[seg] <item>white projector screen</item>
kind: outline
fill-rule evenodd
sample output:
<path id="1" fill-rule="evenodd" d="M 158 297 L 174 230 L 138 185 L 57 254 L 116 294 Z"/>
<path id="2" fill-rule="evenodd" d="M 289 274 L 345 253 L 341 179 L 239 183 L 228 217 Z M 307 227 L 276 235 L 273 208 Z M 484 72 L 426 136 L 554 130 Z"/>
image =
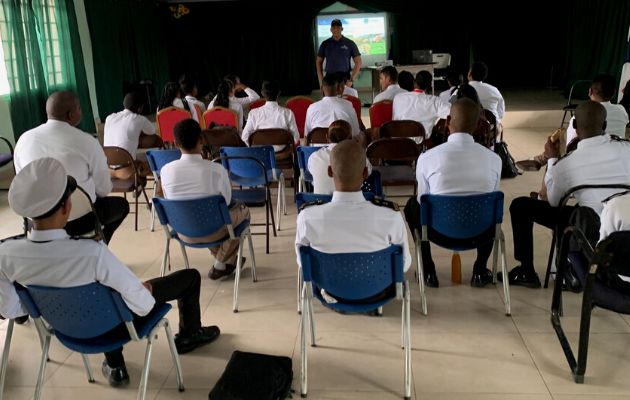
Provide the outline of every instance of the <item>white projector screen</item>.
<path id="1" fill-rule="evenodd" d="M 372 66 L 377 62 L 385 61 L 388 55 L 389 47 L 387 29 L 387 13 L 351 13 L 349 14 L 334 14 L 320 15 L 316 17 L 317 33 L 317 50 L 322 42 L 331 37 L 330 26 L 332 20 L 337 19 L 341 20 L 343 27 L 342 34 L 355 42 L 358 47 L 362 57 L 363 66 Z"/>

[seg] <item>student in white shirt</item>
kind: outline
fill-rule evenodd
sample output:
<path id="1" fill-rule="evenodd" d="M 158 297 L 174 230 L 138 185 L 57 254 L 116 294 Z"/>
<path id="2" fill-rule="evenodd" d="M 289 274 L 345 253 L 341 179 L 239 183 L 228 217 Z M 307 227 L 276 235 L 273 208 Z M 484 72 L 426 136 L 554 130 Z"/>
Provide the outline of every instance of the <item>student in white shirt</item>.
<path id="1" fill-rule="evenodd" d="M 415 81 L 415 77 L 414 76 L 411 72 L 404 70 L 398 74 L 398 83 L 400 87 L 404 90 L 408 92 L 410 92 L 414 90 Z"/>
<path id="2" fill-rule="evenodd" d="M 184 96 L 181 103 L 185 103 L 188 105 L 188 109 L 191 113 L 193 119 L 199 123 L 203 117 L 203 112 L 207 110 L 205 104 L 197 99 L 198 92 L 196 83 L 188 78 L 184 77 L 180 81 L 181 92 Z"/>
<path id="3" fill-rule="evenodd" d="M 180 85 L 178 82 L 167 82 L 164 87 L 162 94 L 158 103 L 157 112 L 171 106 L 177 107 L 189 111 L 191 110 L 182 102 L 181 96 L 182 97 Z"/>
<path id="4" fill-rule="evenodd" d="M 484 109 L 488 110 L 494 114 L 497 119 L 497 123 L 500 124 L 505 114 L 505 103 L 503 97 L 497 88 L 484 82 L 488 74 L 488 68 L 484 62 L 475 62 L 471 67 L 468 74 L 468 83 L 475 88 Z"/>
<path id="5" fill-rule="evenodd" d="M 415 89 L 411 92 L 398 94 L 394 97 L 393 104 L 393 120 L 413 120 L 421 123 L 425 129 L 426 136 L 429 136 L 437 120 L 448 117 L 450 110 L 450 103 L 441 101 L 439 97 L 427 94 L 426 91 L 431 87 L 432 77 L 431 73 L 427 71 L 419 71 L 415 78 Z"/>
<path id="6" fill-rule="evenodd" d="M 107 196 L 113 189 L 106 157 L 102 147 L 93 136 L 76 128 L 82 117 L 80 102 L 76 94 L 69 91 L 51 93 L 46 103 L 47 122 L 22 134 L 16 144 L 14 155 L 14 162 L 17 173 L 33 160 L 46 157 L 56 158 L 77 181 L 79 186 L 86 191 L 94 205 L 98 219 L 104 226 L 103 231 L 106 243 L 110 241 L 113 234 L 129 212 L 129 204 L 126 199 L 118 196 Z M 85 218 L 81 217 L 68 223 L 66 230 L 73 235 L 79 235 L 92 231 L 94 226 L 93 215 L 88 213 Z"/>
<path id="7" fill-rule="evenodd" d="M 238 133 L 242 133 L 244 119 L 243 112 L 243 107 L 240 102 L 238 102 L 234 96 L 234 85 L 228 80 L 224 80 L 219 83 L 217 90 L 217 93 L 215 97 L 208 106 L 208 109 L 218 106 L 231 109 L 237 113 L 237 129 Z"/>
<path id="8" fill-rule="evenodd" d="M 322 83 L 322 88 L 324 96 L 321 100 L 310 105 L 307 110 L 304 132 L 308 134 L 315 128 L 322 127 L 327 127 L 334 121 L 341 119 L 346 121 L 351 124 L 353 138 L 361 138 L 363 137 L 355 110 L 350 102 L 337 96 L 337 93 L 340 87 L 337 77 L 332 74 L 324 76 Z"/>
<path id="9" fill-rule="evenodd" d="M 189 119 L 178 122 L 174 128 L 175 143 L 182 153 L 181 159 L 169 163 L 162 168 L 160 176 L 165 198 L 173 200 L 202 198 L 212 195 L 222 195 L 228 205 L 233 228 L 250 218 L 249 208 L 240 203 L 231 203 L 231 184 L 228 173 L 222 165 L 203 159 L 201 155 L 202 147 L 201 130 L 199 126 L 194 120 Z M 239 245 L 239 239 L 235 240 L 227 240 L 220 245 L 210 249 L 216 260 L 208 275 L 212 281 L 234 273 Z M 182 240 L 191 243 L 201 243 L 217 241 L 228 235 L 227 228 L 223 227 L 212 234 L 204 237 L 188 237 L 181 235 Z"/>
<path id="10" fill-rule="evenodd" d="M 600 228 L 600 234 L 599 241 L 603 240 L 613 232 L 630 230 L 630 192 L 623 192 L 625 193 L 615 195 L 610 198 L 605 200 L 602 212 L 600 218 L 601 223 Z"/>
<path id="11" fill-rule="evenodd" d="M 380 70 L 379 75 L 379 83 L 382 91 L 374 97 L 373 104 L 384 100 L 388 100 L 392 101 L 397 94 L 402 93 L 407 93 L 407 91 L 399 86 L 398 82 L 398 78 L 399 74 L 395 67 L 391 66 L 385 66 Z"/>
<path id="12" fill-rule="evenodd" d="M 234 89 L 231 95 L 230 100 L 238 103 L 243 107 L 244 118 L 247 118 L 249 112 L 249 108 L 250 104 L 261 98 L 255 91 L 244 84 L 243 84 L 238 75 L 233 74 L 229 74 L 224 77 L 224 79 L 230 81 Z"/>
<path id="13" fill-rule="evenodd" d="M 253 110 L 250 113 L 242 134 L 242 141 L 249 145 L 249 138 L 254 131 L 261 129 L 284 129 L 288 131 L 292 134 L 296 145 L 299 141 L 299 133 L 294 114 L 290 109 L 280 106 L 277 101 L 280 94 L 280 88 L 276 81 L 264 81 L 262 88 L 262 93 L 266 100 L 264 105 Z M 284 152 L 286 146 L 280 145 L 275 145 L 276 159 L 285 159 L 292 156 L 290 149 Z"/>
<path id="14" fill-rule="evenodd" d="M 412 232 L 420 227 L 419 204 L 422 194 L 467 195 L 493 192 L 499 190 L 502 163 L 500 157 L 492 151 L 473 141 L 472 132 L 476 129 L 480 115 L 480 109 L 478 104 L 469 99 L 460 99 L 454 103 L 447 120 L 450 133 L 446 142 L 420 155 L 417 162 L 416 175 L 418 183 L 418 193 L 416 197 L 409 200 L 405 209 L 406 218 Z M 483 287 L 492 281 L 492 274 L 486 267 L 487 261 L 492 251 L 493 242 L 489 242 L 477 248 L 477 258 L 473 266 L 473 273 L 470 286 Z M 437 287 L 439 283 L 431 255 L 429 242 L 422 242 L 422 251 L 424 276 L 428 286 Z"/>
<path id="15" fill-rule="evenodd" d="M 8 240 L 0 245 L 0 314 L 6 318 L 15 318 L 27 313 L 16 292 L 12 282 L 24 285 L 38 285 L 54 287 L 73 287 L 98 282 L 120 293 L 125 303 L 138 319 L 149 314 L 154 307 L 177 299 L 179 314 L 179 333 L 175 337 L 176 350 L 182 355 L 214 340 L 221 334 L 217 326 L 202 327 L 199 302 L 200 288 L 200 275 L 196 269 L 184 269 L 163 277 L 141 282 L 108 248 L 103 242 L 90 239 L 72 239 L 64 230 L 72 205 L 70 197 L 77 185 L 75 179 L 68 175 L 62 164 L 53 158 L 40 158 L 24 166 L 12 181 L 8 197 L 9 204 L 14 212 L 33 221 L 33 228 L 25 239 Z M 117 387 L 130 384 L 121 347 L 105 354 L 102 370 L 111 386 Z"/>
<path id="16" fill-rule="evenodd" d="M 454 71 L 450 71 L 446 76 L 446 80 L 449 85 L 449 89 L 446 90 L 440 93 L 439 97 L 443 102 L 454 103 L 456 99 L 458 88 L 463 82 L 463 78 L 462 74 Z"/>
<path id="17" fill-rule="evenodd" d="M 120 147 L 128 151 L 132 157 L 136 162 L 136 168 L 141 176 L 146 176 L 151 173 L 149 166 L 145 158 L 146 156 L 142 153 L 142 159 L 137 158 L 137 151 L 142 137 L 143 147 L 160 147 L 164 144 L 161 139 L 156 133 L 156 129 L 155 125 L 142 115 L 145 97 L 137 92 L 130 92 L 125 97 L 123 103 L 125 109 L 120 112 L 109 115 L 106 119 L 104 129 L 104 146 L 113 146 Z M 111 176 L 122 179 L 126 179 L 132 176 L 133 172 L 133 167 L 110 170 Z"/>

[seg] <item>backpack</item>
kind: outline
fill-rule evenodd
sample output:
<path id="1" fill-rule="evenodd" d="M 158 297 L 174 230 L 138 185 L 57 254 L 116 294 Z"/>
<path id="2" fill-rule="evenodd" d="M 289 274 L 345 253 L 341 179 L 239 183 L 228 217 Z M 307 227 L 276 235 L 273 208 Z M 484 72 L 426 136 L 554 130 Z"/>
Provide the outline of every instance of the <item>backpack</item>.
<path id="1" fill-rule="evenodd" d="M 630 232 L 626 231 L 611 232 L 611 234 L 597 245 L 596 252 L 592 262 L 594 264 L 598 264 L 597 279 L 605 285 L 614 289 L 626 295 L 630 295 L 630 282 L 621 278 L 620 275 L 627 277 L 630 273 L 627 262 L 630 255 Z"/>
<path id="2" fill-rule="evenodd" d="M 518 168 L 511 154 L 509 153 L 507 143 L 502 141 L 495 143 L 494 148 L 495 153 L 498 154 L 501 159 L 502 163 L 501 178 L 513 178 L 522 173 Z"/>
<path id="3" fill-rule="evenodd" d="M 280 400 L 287 399 L 290 395 L 293 375 L 291 358 L 287 357 L 237 351 L 234 351 L 223 373 L 209 394 L 209 400 Z"/>

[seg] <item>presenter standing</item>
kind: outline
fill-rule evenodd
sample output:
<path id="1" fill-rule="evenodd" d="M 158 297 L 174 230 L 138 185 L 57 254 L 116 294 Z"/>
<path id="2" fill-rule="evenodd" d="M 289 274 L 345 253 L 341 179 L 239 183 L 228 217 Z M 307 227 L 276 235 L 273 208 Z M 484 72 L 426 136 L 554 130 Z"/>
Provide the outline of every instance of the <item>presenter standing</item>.
<path id="1" fill-rule="evenodd" d="M 316 61 L 316 68 L 320 85 L 324 76 L 323 71 L 324 60 L 326 60 L 325 70 L 326 74 L 339 73 L 346 75 L 350 74 L 350 80 L 353 81 L 359 73 L 362 64 L 361 55 L 355 42 L 348 38 L 342 35 L 343 27 L 340 19 L 334 19 L 331 23 L 331 29 L 332 37 L 323 41 L 319 48 Z M 351 68 L 351 58 L 354 62 L 354 68 Z"/>

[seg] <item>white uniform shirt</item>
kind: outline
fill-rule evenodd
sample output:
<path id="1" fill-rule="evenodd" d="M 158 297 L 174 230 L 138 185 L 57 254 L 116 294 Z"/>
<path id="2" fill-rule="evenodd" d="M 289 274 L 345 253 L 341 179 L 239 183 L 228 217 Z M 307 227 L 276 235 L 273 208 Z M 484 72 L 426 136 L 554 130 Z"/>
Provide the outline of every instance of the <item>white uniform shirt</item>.
<path id="1" fill-rule="evenodd" d="M 260 99 L 260 96 L 252 89 L 247 86 L 244 90 L 246 97 L 240 97 L 232 96 L 229 98 L 230 102 L 234 102 L 239 104 L 242 108 L 246 116 L 247 116 L 249 109 L 249 105 L 256 100 Z M 216 95 L 211 102 L 213 104 L 216 99 Z M 211 106 L 208 107 L 211 108 Z"/>
<path id="2" fill-rule="evenodd" d="M 298 216 L 295 241 L 298 265 L 302 265 L 298 251 L 301 246 L 309 246 L 316 250 L 326 253 L 359 253 L 372 252 L 384 249 L 392 245 L 401 245 L 403 249 L 403 259 L 404 271 L 408 270 L 411 263 L 406 227 L 401 213 L 386 207 L 377 206 L 366 200 L 361 192 L 340 192 L 334 191 L 331 203 L 309 207 L 300 212 Z"/>
<path id="3" fill-rule="evenodd" d="M 457 87 L 452 87 L 440 93 L 438 97 L 444 102 L 447 103 L 452 104 L 453 102 L 451 101 L 452 97 L 457 95 Z"/>
<path id="4" fill-rule="evenodd" d="M 115 146 L 123 148 L 129 152 L 135 160 L 141 132 L 150 135 L 156 134 L 155 124 L 151 123 L 147 118 L 141 115 L 126 109 L 123 111 L 109 115 L 106 119 L 104 129 L 104 146 Z"/>
<path id="5" fill-rule="evenodd" d="M 619 231 L 630 230 L 630 195 L 626 194 L 614 198 L 604 203 L 602 212 L 600 218 L 601 223 L 600 230 L 600 241 L 604 239 L 614 232 Z"/>
<path id="6" fill-rule="evenodd" d="M 314 193 L 321 194 L 333 194 L 335 188 L 333 178 L 328 176 L 328 167 L 330 164 L 330 154 L 333 148 L 336 144 L 332 143 L 315 152 L 308 158 L 307 165 L 307 169 L 313 177 Z M 366 158 L 366 165 L 368 169 L 368 176 L 372 171 L 372 166 Z"/>
<path id="7" fill-rule="evenodd" d="M 624 107 L 618 104 L 613 104 L 609 101 L 600 103 L 606 110 L 607 115 L 606 118 L 607 125 L 605 131 L 608 134 L 616 135 L 622 138 L 625 137 L 626 126 L 629 121 L 628 115 Z M 578 136 L 573 124 L 575 117 L 572 117 L 567 128 L 566 134 L 567 136 L 567 145 Z"/>
<path id="8" fill-rule="evenodd" d="M 171 162 L 162 167 L 160 174 L 161 183 L 164 193 L 166 199 L 194 199 L 208 196 L 222 194 L 229 206 L 231 199 L 231 186 L 227 170 L 220 164 L 203 159 L 200 154 L 182 154 L 180 159 Z"/>
<path id="9" fill-rule="evenodd" d="M 207 110 L 206 109 L 205 104 L 194 97 L 186 94 L 185 99 L 189 106 L 191 114 L 192 114 L 192 118 L 199 123 L 202 120 L 203 116 L 203 112 Z M 198 106 L 201 113 L 201 115 L 198 115 L 196 111 L 195 105 L 197 105 Z"/>
<path id="10" fill-rule="evenodd" d="M 355 137 L 361 133 L 357 115 L 352 105 L 348 100 L 334 96 L 327 96 L 312 104 L 308 107 L 305 122 L 305 128 L 304 132 L 307 134 L 315 128 L 322 127 L 328 128 L 331 123 L 337 120 L 344 120 L 350 123 L 352 130 L 352 136 Z"/>
<path id="11" fill-rule="evenodd" d="M 68 174 L 75 178 L 78 185 L 88 193 L 93 203 L 97 197 L 107 196 L 112 191 L 112 184 L 105 154 L 97 140 L 89 134 L 82 131 L 65 122 L 56 120 L 48 120 L 47 122 L 22 134 L 16 145 L 14 163 L 17 172 L 33 160 L 48 157 L 58 160 L 64 167 Z"/>
<path id="12" fill-rule="evenodd" d="M 477 81 L 467 82 L 476 89 L 478 95 L 483 108 L 492 112 L 497 119 L 497 122 L 500 122 L 504 116 L 505 112 L 505 103 L 503 97 L 497 88 L 489 84 Z"/>
<path id="13" fill-rule="evenodd" d="M 439 119 L 446 118 L 450 113 L 450 103 L 441 101 L 438 96 L 428 95 L 423 92 L 413 91 L 396 95 L 393 101 L 393 120 L 413 120 L 422 124 L 425 129 L 427 138 L 431 134 L 433 127 Z"/>
<path id="14" fill-rule="evenodd" d="M 237 120 L 238 124 L 237 129 L 239 133 L 242 132 L 243 126 L 244 116 L 243 111 L 243 107 L 239 102 L 233 101 L 234 97 L 231 97 L 229 101 L 229 108 L 233 110 L 237 113 Z M 214 100 L 209 103 L 208 108 L 209 109 L 213 108 L 214 106 Z"/>
<path id="15" fill-rule="evenodd" d="M 289 109 L 281 106 L 275 101 L 267 101 L 264 105 L 255 109 L 250 111 L 248 119 L 242 133 L 242 140 L 249 145 L 248 139 L 255 130 L 262 129 L 287 129 L 293 136 L 295 141 L 299 141 L 299 133 L 293 112 Z M 286 146 L 273 146 L 276 152 L 283 150 Z"/>
<path id="16" fill-rule="evenodd" d="M 500 157 L 489 149 L 475 142 L 470 134 L 464 133 L 451 133 L 448 137 L 447 142 L 420 155 L 417 162 L 416 176 L 418 183 L 418 203 L 422 194 L 465 195 L 485 193 L 499 190 L 502 164 Z"/>
<path id="17" fill-rule="evenodd" d="M 348 95 L 353 96 L 358 98 L 358 92 L 356 89 L 344 85 L 344 88 L 343 95 Z"/>
<path id="18" fill-rule="evenodd" d="M 545 184 L 547 188 L 547 196 L 549 203 L 553 206 L 558 206 L 561 199 L 568 190 L 578 185 L 595 184 L 630 184 L 630 142 L 613 141 L 607 134 L 582 140 L 577 144 L 577 149 L 560 160 L 554 159 L 548 160 L 548 167 L 545 177 Z M 612 195 L 621 191 L 620 189 L 587 189 L 576 192 L 574 195 L 580 206 L 586 206 L 592 208 L 596 213 L 600 214 L 603 208 L 602 201 Z"/>
<path id="19" fill-rule="evenodd" d="M 400 93 L 410 93 L 402 88 L 397 84 L 390 84 L 387 88 L 380 93 L 374 97 L 373 104 L 385 100 L 389 100 L 393 101 L 394 97 Z"/>
<path id="20" fill-rule="evenodd" d="M 104 243 L 87 239 L 71 240 L 65 230 L 32 230 L 27 239 L 9 240 L 0 245 L 0 313 L 6 318 L 13 318 L 27 314 L 20 301 L 12 283 L 17 282 L 24 285 L 38 285 L 65 288 L 89 284 L 97 281 L 119 292 L 129 309 L 140 317 L 148 314 L 155 304 L 155 300 L 136 275 L 117 259 Z"/>

